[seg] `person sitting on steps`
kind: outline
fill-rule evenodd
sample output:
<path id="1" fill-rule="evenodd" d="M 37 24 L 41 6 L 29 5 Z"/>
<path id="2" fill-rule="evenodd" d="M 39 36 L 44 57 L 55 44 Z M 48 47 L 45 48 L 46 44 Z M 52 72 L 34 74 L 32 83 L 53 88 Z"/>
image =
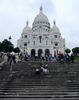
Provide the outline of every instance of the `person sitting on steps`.
<path id="1" fill-rule="evenodd" d="M 41 66 L 41 71 L 46 74 L 49 73 L 48 66 L 46 63 L 44 66 Z"/>
<path id="2" fill-rule="evenodd" d="M 36 74 L 40 74 L 40 72 L 39 68 L 36 68 L 35 71 Z"/>

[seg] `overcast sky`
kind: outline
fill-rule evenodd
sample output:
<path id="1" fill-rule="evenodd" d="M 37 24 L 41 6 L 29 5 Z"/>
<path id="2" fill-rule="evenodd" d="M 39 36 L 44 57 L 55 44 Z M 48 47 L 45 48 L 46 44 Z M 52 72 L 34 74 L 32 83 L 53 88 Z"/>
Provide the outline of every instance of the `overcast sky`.
<path id="1" fill-rule="evenodd" d="M 78 46 L 79 48 L 79 0 L 0 0 L 0 41 L 2 41 L 6 38 L 7 40 L 8 38 L 11 34 L 12 40 L 11 40 L 12 42 L 16 47 L 17 43 L 17 39 L 19 39 L 21 35 L 22 31 L 26 24 L 27 19 L 29 22 L 29 26 L 31 27 L 35 17 L 39 12 L 39 9 L 42 4 L 44 14 L 47 16 L 51 25 L 52 28 L 53 24 L 53 20 L 55 19 L 56 21 L 56 25 L 59 27 L 62 37 L 65 38 L 66 42 L 66 47 L 71 48 Z"/>

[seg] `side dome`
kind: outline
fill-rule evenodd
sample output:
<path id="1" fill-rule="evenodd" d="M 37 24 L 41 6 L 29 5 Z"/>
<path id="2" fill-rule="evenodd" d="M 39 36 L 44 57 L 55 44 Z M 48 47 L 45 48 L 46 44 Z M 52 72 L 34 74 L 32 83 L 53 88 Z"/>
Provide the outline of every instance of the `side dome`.
<path id="1" fill-rule="evenodd" d="M 22 33 L 28 33 L 32 30 L 31 29 L 28 25 L 28 20 L 26 23 L 26 28 L 25 26 Z"/>
<path id="2" fill-rule="evenodd" d="M 54 25 L 52 29 L 53 32 L 56 33 L 60 33 L 60 31 L 58 27 L 56 26 L 56 22 L 54 20 Z"/>

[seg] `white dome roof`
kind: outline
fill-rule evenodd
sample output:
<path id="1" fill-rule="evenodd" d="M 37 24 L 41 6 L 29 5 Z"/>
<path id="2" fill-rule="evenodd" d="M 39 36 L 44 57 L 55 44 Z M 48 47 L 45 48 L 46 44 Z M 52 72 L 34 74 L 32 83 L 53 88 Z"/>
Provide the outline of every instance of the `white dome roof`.
<path id="1" fill-rule="evenodd" d="M 24 27 L 23 32 L 23 33 L 27 33 L 31 31 L 31 29 L 28 25 L 28 20 L 26 23 L 26 27 Z"/>
<path id="2" fill-rule="evenodd" d="M 48 22 L 49 24 L 49 21 L 47 17 L 41 12 L 35 17 L 34 22 L 34 23 L 37 22 Z"/>
<path id="3" fill-rule="evenodd" d="M 60 33 L 60 31 L 58 27 L 56 26 L 56 22 L 54 20 L 54 25 L 52 29 L 53 32 L 56 33 Z"/>
<path id="4" fill-rule="evenodd" d="M 31 28 L 30 27 L 26 27 L 23 29 L 23 33 L 26 33 L 31 31 Z"/>
<path id="5" fill-rule="evenodd" d="M 52 31 L 56 33 L 60 33 L 60 31 L 58 27 L 57 26 L 53 26 Z"/>
<path id="6" fill-rule="evenodd" d="M 39 22 L 48 22 L 49 24 L 49 21 L 46 15 L 44 15 L 42 10 L 43 10 L 41 6 L 40 8 L 40 13 L 35 17 L 34 22 L 34 23 Z"/>

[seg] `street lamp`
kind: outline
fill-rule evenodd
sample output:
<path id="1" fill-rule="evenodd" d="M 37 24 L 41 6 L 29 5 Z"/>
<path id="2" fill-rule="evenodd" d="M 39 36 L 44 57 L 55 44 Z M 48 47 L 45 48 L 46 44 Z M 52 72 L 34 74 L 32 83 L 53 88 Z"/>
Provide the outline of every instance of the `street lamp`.
<path id="1" fill-rule="evenodd" d="M 11 72 L 10 76 L 11 78 L 13 74 L 12 73 L 12 64 L 13 62 L 11 57 L 10 59 L 11 63 L 10 70 L 10 74 Z M 11 37 L 11 34 L 8 39 L 9 39 L 9 43 L 12 38 Z M 10 51 L 10 44 L 9 46 L 9 53 Z"/>
<path id="2" fill-rule="evenodd" d="M 12 38 L 11 37 L 11 34 L 8 39 L 9 39 L 9 43 Z M 10 46 L 9 44 L 8 51 L 9 53 L 10 50 Z"/>
<path id="3" fill-rule="evenodd" d="M 12 39 L 10 35 L 8 39 L 9 39 L 9 41 Z"/>

